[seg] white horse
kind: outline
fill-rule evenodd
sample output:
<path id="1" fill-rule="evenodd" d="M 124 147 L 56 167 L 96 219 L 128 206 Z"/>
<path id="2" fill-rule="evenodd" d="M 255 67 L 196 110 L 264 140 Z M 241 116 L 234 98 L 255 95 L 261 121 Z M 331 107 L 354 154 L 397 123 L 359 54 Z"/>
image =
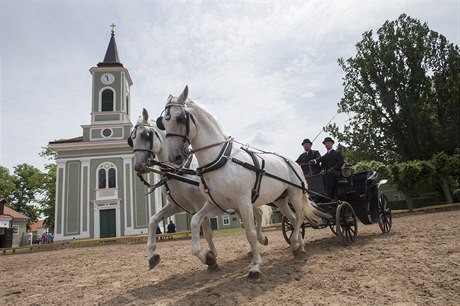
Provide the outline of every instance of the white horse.
<path id="1" fill-rule="evenodd" d="M 200 188 L 205 195 L 208 201 L 202 209 L 192 217 L 191 223 L 192 235 L 192 251 L 205 264 L 207 255 L 202 249 L 199 238 L 199 228 L 202 221 L 230 208 L 239 211 L 246 230 L 246 235 L 251 247 L 253 259 L 248 278 L 257 280 L 261 277 L 260 266 L 262 262 L 256 241 L 256 233 L 253 221 L 253 206 L 274 202 L 283 214 L 289 218 L 294 227 L 293 233 L 291 237 L 291 247 L 294 255 L 299 256 L 305 254 L 305 243 L 301 235 L 300 230 L 306 216 L 311 223 L 322 223 L 322 217 L 328 217 L 309 202 L 306 192 L 306 183 L 300 167 L 296 163 L 273 153 L 256 155 L 252 155 L 242 148 L 233 145 L 233 140 L 224 133 L 220 125 L 210 113 L 197 103 L 187 99 L 188 93 L 187 86 L 178 98 L 170 96 L 166 105 L 163 116 L 157 119 L 157 126 L 161 129 L 165 129 L 170 161 L 178 165 L 182 164 L 189 153 L 194 152 L 200 166 L 197 170 L 202 180 Z M 288 205 L 288 197 L 295 211 L 295 217 Z M 189 151 L 189 143 L 194 150 Z"/>
<path id="2" fill-rule="evenodd" d="M 198 211 L 204 206 L 206 199 L 200 191 L 198 187 L 198 183 L 196 175 L 181 175 L 166 173 L 162 179 L 165 180 L 161 190 L 163 195 L 167 200 L 167 204 L 158 212 L 150 218 L 148 229 L 148 237 L 147 244 L 149 268 L 152 269 L 160 262 L 160 255 L 156 253 L 156 229 L 161 220 L 183 211 L 192 214 Z M 129 145 L 133 147 L 134 155 L 134 170 L 141 174 L 151 171 L 148 166 L 155 158 L 158 162 L 166 161 L 168 157 L 168 153 L 163 144 L 165 141 L 165 132 L 158 129 L 154 122 L 150 121 L 147 110 L 143 109 L 142 116 L 140 116 L 128 140 Z M 217 257 L 217 252 L 212 239 L 212 233 L 210 225 L 210 219 L 202 224 L 204 236 L 209 246 L 211 254 L 209 256 L 215 258 Z M 264 214 L 258 209 L 255 213 L 258 235 L 258 241 L 262 244 L 268 244 L 268 239 L 262 233 L 261 227 Z M 209 261 L 208 269 L 211 271 L 217 270 L 218 266 L 215 260 Z M 195 157 L 193 157 L 188 167 L 195 170 L 198 165 Z"/>

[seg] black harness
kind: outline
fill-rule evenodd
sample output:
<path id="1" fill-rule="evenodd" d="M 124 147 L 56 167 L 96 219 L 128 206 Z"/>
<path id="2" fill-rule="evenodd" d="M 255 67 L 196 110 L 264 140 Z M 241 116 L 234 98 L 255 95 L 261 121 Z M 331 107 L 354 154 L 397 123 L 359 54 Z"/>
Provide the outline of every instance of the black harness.
<path id="1" fill-rule="evenodd" d="M 139 124 L 134 127 L 128 140 L 129 146 L 133 147 L 133 139 L 135 139 L 137 135 L 137 130 L 139 126 L 148 127 L 149 133 L 143 133 L 142 137 L 147 140 L 148 139 L 150 144 L 149 149 L 133 149 L 133 152 L 141 151 L 142 152 L 148 152 L 147 164 L 150 166 L 158 165 L 162 173 L 160 181 L 157 183 L 152 185 L 146 181 L 141 173 L 137 171 L 137 176 L 144 185 L 151 189 L 146 195 L 150 194 L 155 191 L 157 187 L 165 186 L 166 192 L 173 203 L 186 212 L 190 214 L 193 214 L 180 205 L 173 197 L 170 189 L 167 183 L 168 180 L 173 179 L 196 186 L 199 186 L 199 182 L 184 177 L 184 175 L 196 175 L 196 171 L 189 168 L 191 164 L 193 157 L 191 154 L 182 169 L 177 169 L 163 163 L 155 160 L 155 154 L 153 151 L 154 134 L 158 138 L 161 144 L 161 140 L 158 134 L 154 129 L 147 125 Z"/>
<path id="2" fill-rule="evenodd" d="M 150 165 L 157 163 L 154 159 L 155 159 L 155 153 L 151 150 L 153 150 L 153 146 L 154 136 L 156 136 L 160 142 L 161 143 L 162 142 L 158 134 L 151 126 L 143 124 L 137 124 L 132 131 L 127 141 L 129 146 L 133 148 L 133 141 L 137 136 L 137 129 L 141 126 L 146 128 L 149 132 L 144 132 L 141 137 L 149 141 L 149 149 L 133 149 L 133 153 L 134 152 L 139 152 L 137 151 L 146 152 L 149 154 L 147 160 Z"/>
<path id="3" fill-rule="evenodd" d="M 305 193 L 307 192 L 304 181 L 295 170 L 289 160 L 277 154 L 264 152 L 270 154 L 274 154 L 284 159 L 301 183 L 300 185 L 291 182 L 287 180 L 269 173 L 264 170 L 265 166 L 265 160 L 259 157 L 257 153 L 254 152 L 242 147 L 241 149 L 248 153 L 251 157 L 253 164 L 250 164 L 232 157 L 231 161 L 245 168 L 256 172 L 256 178 L 254 186 L 251 193 L 251 200 L 253 204 L 259 198 L 262 178 L 265 175 L 295 187 L 299 188 Z M 170 137 L 174 136 L 183 138 L 183 151 L 184 155 L 189 155 L 190 152 L 188 147 L 191 143 L 189 138 L 190 126 L 190 119 L 196 125 L 193 115 L 183 109 L 184 105 L 173 100 L 174 97 L 170 96 L 165 108 L 162 113 L 165 112 L 165 116 L 160 116 L 157 120 L 157 125 L 160 129 L 165 130 L 163 123 L 163 119 L 167 120 L 171 120 L 170 108 L 173 106 L 178 106 L 182 111 L 181 115 L 177 117 L 177 122 L 185 124 L 186 130 L 185 135 L 173 133 L 167 133 L 165 137 Z M 200 177 L 204 190 L 209 196 L 212 201 L 218 208 L 224 212 L 228 212 L 221 207 L 214 199 L 203 176 L 204 174 L 218 169 L 224 166 L 231 157 L 233 138 L 228 138 L 225 142 L 217 158 L 213 161 L 204 166 L 197 168 L 196 175 Z M 260 158 L 262 162 L 260 165 L 258 158 Z M 207 148 L 215 145 L 211 145 L 206 147 Z"/>

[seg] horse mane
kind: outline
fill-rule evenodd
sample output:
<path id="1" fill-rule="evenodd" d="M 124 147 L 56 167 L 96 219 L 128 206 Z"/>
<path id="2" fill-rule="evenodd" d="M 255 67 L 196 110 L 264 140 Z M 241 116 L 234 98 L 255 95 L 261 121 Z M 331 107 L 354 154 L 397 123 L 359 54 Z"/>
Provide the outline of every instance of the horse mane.
<path id="1" fill-rule="evenodd" d="M 215 125 L 219 132 L 223 134 L 226 138 L 227 136 L 225 132 L 224 132 L 222 127 L 221 125 L 213 115 L 203 106 L 197 102 L 190 99 L 186 99 L 188 100 L 184 104 L 189 108 L 198 112 L 202 115 L 203 115 L 209 120 L 210 120 L 213 125 Z"/>

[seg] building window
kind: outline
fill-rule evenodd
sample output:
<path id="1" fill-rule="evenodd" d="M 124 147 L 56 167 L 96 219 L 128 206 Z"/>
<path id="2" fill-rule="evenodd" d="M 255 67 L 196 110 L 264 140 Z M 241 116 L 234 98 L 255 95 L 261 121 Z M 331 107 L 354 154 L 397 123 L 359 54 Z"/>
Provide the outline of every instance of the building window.
<path id="1" fill-rule="evenodd" d="M 101 110 L 102 112 L 107 111 L 113 111 L 114 97 L 113 91 L 110 89 L 106 89 L 102 92 Z"/>
<path id="2" fill-rule="evenodd" d="M 223 215 L 222 218 L 224 227 L 226 225 L 230 225 L 230 216 L 228 215 Z"/>
<path id="3" fill-rule="evenodd" d="M 103 163 L 98 167 L 97 174 L 97 183 L 98 189 L 116 188 L 116 168 L 114 164 L 110 163 Z"/>
<path id="4" fill-rule="evenodd" d="M 129 114 L 129 98 L 130 97 L 126 96 L 126 114 L 130 115 Z"/>
<path id="5" fill-rule="evenodd" d="M 15 235 L 19 234 L 19 225 L 14 225 L 12 226 L 13 232 L 14 236 Z"/>

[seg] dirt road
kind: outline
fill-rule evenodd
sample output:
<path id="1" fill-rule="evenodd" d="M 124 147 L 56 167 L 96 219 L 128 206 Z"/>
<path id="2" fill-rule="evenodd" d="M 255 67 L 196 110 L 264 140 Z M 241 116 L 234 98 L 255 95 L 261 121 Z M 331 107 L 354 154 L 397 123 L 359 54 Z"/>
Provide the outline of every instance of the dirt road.
<path id="1" fill-rule="evenodd" d="M 95 305 L 343 305 L 460 305 L 460 210 L 412 215 L 394 218 L 393 231 L 387 235 L 382 235 L 377 225 L 367 226 L 359 224 L 358 242 L 352 247 L 343 247 L 328 229 L 318 230 L 307 230 L 306 237 L 308 256 L 306 260 L 295 260 L 280 231 L 266 231 L 270 245 L 260 247 L 263 261 L 261 282 L 253 284 L 247 280 L 250 259 L 245 256 L 249 248 L 244 233 L 221 235 L 215 237 L 220 271 L 211 274 L 191 253 L 190 240 L 160 242 L 157 249 L 163 261 L 153 270 L 148 270 L 145 244 L 117 245 L 71 248 L 61 250 L 0 256 L 0 305 Z"/>

